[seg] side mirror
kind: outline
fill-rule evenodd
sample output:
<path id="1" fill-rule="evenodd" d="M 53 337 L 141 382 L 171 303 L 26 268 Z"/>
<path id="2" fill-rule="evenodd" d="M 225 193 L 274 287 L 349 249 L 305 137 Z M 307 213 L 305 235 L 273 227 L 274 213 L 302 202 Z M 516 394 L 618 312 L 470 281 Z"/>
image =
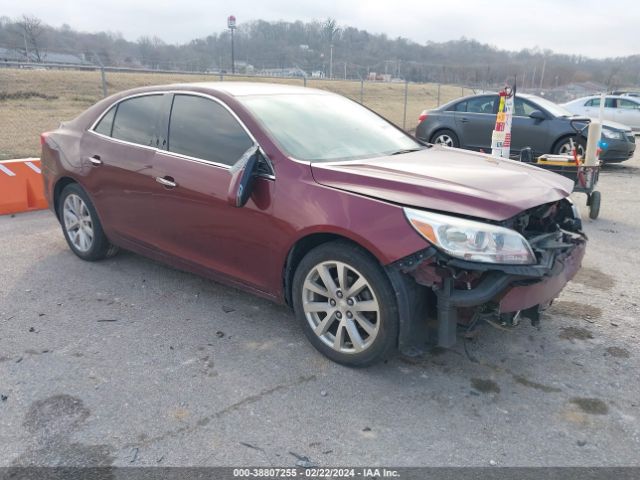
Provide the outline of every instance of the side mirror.
<path id="1" fill-rule="evenodd" d="M 546 120 L 547 117 L 546 116 L 542 111 L 538 110 L 533 110 L 529 115 L 530 118 L 534 119 L 539 121 Z"/>
<path id="2" fill-rule="evenodd" d="M 254 174 L 257 167 L 260 155 L 259 147 L 253 146 L 245 152 L 241 158 L 232 166 L 230 170 L 231 176 L 227 199 L 228 203 L 232 206 L 237 207 L 243 207 L 250 197 L 254 178 Z"/>

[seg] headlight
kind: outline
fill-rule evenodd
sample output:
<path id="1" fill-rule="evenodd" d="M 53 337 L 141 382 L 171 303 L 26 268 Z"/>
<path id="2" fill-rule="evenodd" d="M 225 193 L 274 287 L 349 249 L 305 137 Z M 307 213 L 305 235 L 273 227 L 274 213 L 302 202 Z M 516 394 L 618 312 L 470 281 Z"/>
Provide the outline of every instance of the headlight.
<path id="1" fill-rule="evenodd" d="M 470 261 L 499 264 L 515 264 L 524 265 L 536 263 L 536 258 L 530 246 L 523 236 L 514 230 L 481 222 L 473 221 L 450 216 L 412 209 L 404 208 L 404 212 L 409 222 L 416 230 L 420 234 L 435 246 L 451 256 Z"/>
<path id="2" fill-rule="evenodd" d="M 580 221 L 582 220 L 580 212 L 578 208 L 575 204 L 571 199 L 570 197 L 566 197 L 567 202 L 570 204 L 574 218 Z"/>
<path id="3" fill-rule="evenodd" d="M 623 140 L 624 136 L 622 132 L 617 131 L 609 129 L 603 128 L 602 130 L 602 134 L 605 138 L 612 139 Z"/>

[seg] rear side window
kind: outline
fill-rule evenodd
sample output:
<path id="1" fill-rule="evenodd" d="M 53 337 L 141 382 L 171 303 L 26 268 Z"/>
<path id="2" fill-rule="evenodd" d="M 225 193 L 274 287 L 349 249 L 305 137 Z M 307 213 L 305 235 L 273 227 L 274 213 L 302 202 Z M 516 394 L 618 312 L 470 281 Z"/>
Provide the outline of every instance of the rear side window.
<path id="1" fill-rule="evenodd" d="M 476 113 L 493 114 L 495 101 L 497 97 L 493 96 L 484 96 L 480 97 L 472 98 L 467 101 L 467 113 Z"/>
<path id="2" fill-rule="evenodd" d="M 600 100 L 599 98 L 591 98 L 593 99 L 589 99 L 584 105 L 586 107 L 592 107 L 599 106 Z"/>
<path id="3" fill-rule="evenodd" d="M 254 143 L 235 118 L 222 106 L 216 102 L 206 98 L 190 95 L 176 94 L 174 98 L 170 116 L 168 150 L 177 153 L 222 164 L 231 165 L 235 163 L 250 146 Z"/>
<path id="4" fill-rule="evenodd" d="M 155 127 L 162 101 L 162 95 L 147 95 L 124 100 L 118 104 L 112 129 L 112 137 L 116 139 L 147 146 L 152 146 L 155 135 Z"/>
<path id="5" fill-rule="evenodd" d="M 111 136 L 114 117 L 115 117 L 116 107 L 114 106 L 104 115 L 94 130 L 98 133 L 103 134 L 101 135 Z"/>
<path id="6" fill-rule="evenodd" d="M 467 110 L 467 102 L 465 101 L 457 103 L 454 107 L 454 110 L 460 112 L 466 112 Z"/>

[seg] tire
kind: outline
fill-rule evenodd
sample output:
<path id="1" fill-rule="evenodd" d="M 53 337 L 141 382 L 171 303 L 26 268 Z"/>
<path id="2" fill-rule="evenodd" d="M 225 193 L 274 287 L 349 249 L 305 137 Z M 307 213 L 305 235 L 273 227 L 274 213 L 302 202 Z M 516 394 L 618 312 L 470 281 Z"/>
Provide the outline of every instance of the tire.
<path id="1" fill-rule="evenodd" d="M 72 252 L 82 259 L 88 261 L 98 261 L 113 256 L 119 249 L 111 244 L 106 237 L 95 209 L 86 192 L 76 182 L 66 186 L 60 194 L 58 206 L 59 220 L 66 240 Z"/>
<path id="2" fill-rule="evenodd" d="M 448 129 L 439 130 L 432 135 L 430 139 L 429 143 L 434 144 L 440 144 L 451 147 L 458 148 L 460 144 L 458 137 L 454 132 Z"/>
<path id="3" fill-rule="evenodd" d="M 599 215 L 600 208 L 601 202 L 601 193 L 598 191 L 593 191 L 590 196 L 589 201 L 589 217 L 592 219 L 597 219 Z"/>
<path id="4" fill-rule="evenodd" d="M 396 349 L 398 334 L 398 311 L 391 284 L 385 272 L 375 258 L 359 247 L 346 241 L 339 240 L 320 245 L 309 252 L 300 262 L 294 275 L 292 292 L 294 312 L 301 324 L 305 334 L 314 347 L 331 360 L 350 367 L 364 367 L 387 358 Z M 346 279 L 338 280 L 338 271 L 346 272 Z M 353 294 L 348 296 L 349 289 L 354 289 Z M 332 282 L 328 287 L 326 282 Z"/>
<path id="5" fill-rule="evenodd" d="M 559 139 L 554 145 L 553 149 L 552 154 L 558 155 L 565 154 L 571 154 L 571 150 L 570 145 L 572 139 L 578 146 L 578 156 L 584 156 L 586 149 L 586 142 L 585 138 L 581 136 L 576 140 L 574 136 L 569 136 Z"/>

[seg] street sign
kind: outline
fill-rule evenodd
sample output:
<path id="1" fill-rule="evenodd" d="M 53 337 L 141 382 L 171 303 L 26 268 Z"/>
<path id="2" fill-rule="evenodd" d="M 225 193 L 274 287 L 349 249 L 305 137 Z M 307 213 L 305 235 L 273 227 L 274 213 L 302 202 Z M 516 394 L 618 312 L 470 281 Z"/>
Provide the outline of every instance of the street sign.
<path id="1" fill-rule="evenodd" d="M 236 18 L 234 15 L 230 15 L 227 20 L 229 30 L 230 29 L 235 29 L 236 27 Z"/>

